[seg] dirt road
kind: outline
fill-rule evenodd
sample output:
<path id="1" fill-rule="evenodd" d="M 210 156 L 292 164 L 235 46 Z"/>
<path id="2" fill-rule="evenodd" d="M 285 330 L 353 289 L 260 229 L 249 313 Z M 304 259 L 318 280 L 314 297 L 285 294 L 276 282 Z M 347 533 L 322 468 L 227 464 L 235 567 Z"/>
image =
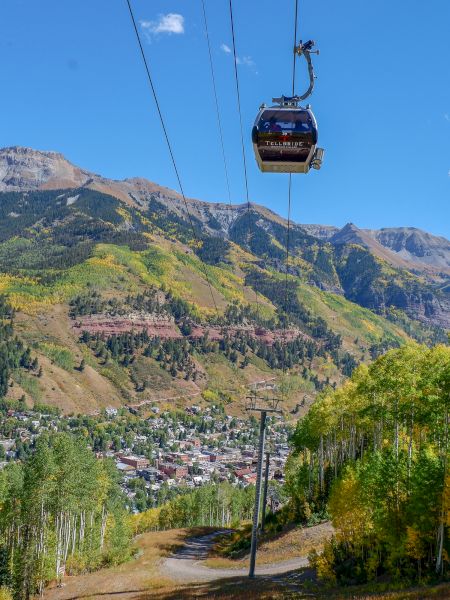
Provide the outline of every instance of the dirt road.
<path id="1" fill-rule="evenodd" d="M 280 589 L 296 591 L 301 589 L 303 572 L 296 570 L 306 565 L 306 559 L 298 559 L 262 565 L 256 569 L 257 578 L 250 584 L 248 577 L 247 565 L 243 563 L 243 568 L 210 569 L 204 565 L 216 537 L 225 531 L 213 532 L 192 530 L 188 538 L 184 530 L 145 533 L 135 540 L 139 551 L 137 557 L 122 564 L 86 574 L 66 577 L 63 588 L 47 588 L 44 596 L 46 600 L 146 600 L 153 598 L 160 600 L 173 600 L 221 597 L 243 599 L 240 595 L 235 595 L 235 585 L 244 586 L 250 598 L 266 598 L 265 593 Z M 174 553 L 170 553 L 174 547 L 180 548 Z M 271 598 L 277 597 L 274 593 Z"/>
<path id="2" fill-rule="evenodd" d="M 244 576 L 248 575 L 248 569 L 213 569 L 202 564 L 206 559 L 216 537 L 224 532 L 219 531 L 186 540 L 185 546 L 163 562 L 160 568 L 163 575 L 176 581 L 186 583 L 192 583 L 218 580 L 220 579 Z M 304 557 L 300 557 L 273 564 L 256 566 L 256 575 L 270 576 L 282 574 L 308 566 L 308 559 Z"/>

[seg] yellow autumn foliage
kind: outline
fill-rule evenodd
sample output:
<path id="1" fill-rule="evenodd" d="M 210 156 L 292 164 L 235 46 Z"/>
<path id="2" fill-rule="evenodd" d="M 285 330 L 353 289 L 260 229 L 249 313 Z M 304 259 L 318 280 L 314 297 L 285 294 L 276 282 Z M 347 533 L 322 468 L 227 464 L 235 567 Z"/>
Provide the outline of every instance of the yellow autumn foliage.
<path id="1" fill-rule="evenodd" d="M 159 520 L 161 509 L 159 508 L 152 508 L 140 513 L 135 514 L 130 516 L 129 520 L 130 526 L 132 530 L 134 535 L 149 531 L 158 530 L 159 528 Z"/>
<path id="2" fill-rule="evenodd" d="M 316 571 L 318 578 L 332 585 L 336 584 L 337 578 L 334 569 L 334 557 L 331 544 L 326 544 L 322 553 L 318 553 L 314 550 L 308 557 L 310 564 Z"/>
<path id="3" fill-rule="evenodd" d="M 407 533 L 405 548 L 406 546 L 406 551 L 409 556 L 417 560 L 419 560 L 426 555 L 426 548 L 424 544 L 419 531 L 412 527 L 407 526 L 406 535 Z"/>
<path id="4" fill-rule="evenodd" d="M 333 490 L 329 503 L 329 508 L 330 512 L 333 516 L 333 524 L 337 531 L 336 536 L 337 540 L 352 544 L 356 544 L 366 536 L 373 528 L 370 511 L 364 505 L 361 499 L 361 493 L 360 484 L 357 479 L 355 472 L 351 470 L 347 472 L 343 478 L 337 481 Z"/>

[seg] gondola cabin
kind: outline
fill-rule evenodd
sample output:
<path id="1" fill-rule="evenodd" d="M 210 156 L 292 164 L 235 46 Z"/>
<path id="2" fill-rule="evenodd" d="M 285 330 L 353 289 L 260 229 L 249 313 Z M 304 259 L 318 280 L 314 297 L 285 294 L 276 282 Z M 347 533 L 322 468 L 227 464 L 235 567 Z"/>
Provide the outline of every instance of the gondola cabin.
<path id="1" fill-rule="evenodd" d="M 252 141 L 257 163 L 261 171 L 266 172 L 291 173 L 308 173 L 311 167 L 320 169 L 324 150 L 317 148 L 318 132 L 316 120 L 311 109 L 297 106 L 296 99 L 281 98 L 279 106 L 267 107 L 263 105 L 256 118 L 252 133 Z"/>

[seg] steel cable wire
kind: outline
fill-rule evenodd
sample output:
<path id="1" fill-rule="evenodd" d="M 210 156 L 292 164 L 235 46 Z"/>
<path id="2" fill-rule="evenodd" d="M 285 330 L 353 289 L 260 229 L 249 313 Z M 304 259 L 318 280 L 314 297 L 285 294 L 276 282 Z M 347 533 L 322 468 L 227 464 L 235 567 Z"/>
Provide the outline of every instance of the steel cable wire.
<path id="1" fill-rule="evenodd" d="M 147 76 L 148 80 L 157 110 L 172 163 L 188 217 L 193 236 L 198 247 L 200 244 L 200 240 L 195 228 L 183 187 L 170 140 L 162 113 L 160 105 L 143 46 L 130 0 L 126 0 L 130 16 Z M 219 319 L 219 313 L 216 301 L 213 292 L 212 285 L 207 270 L 206 265 L 200 256 L 198 256 L 203 267 L 202 269 L 208 285 L 216 315 Z"/>
<path id="2" fill-rule="evenodd" d="M 216 82 L 214 67 L 212 56 L 211 46 L 205 5 L 205 0 L 201 0 L 206 38 L 207 42 L 212 84 L 217 120 L 221 148 L 224 167 L 224 172 L 226 183 L 229 206 L 232 208 L 230 185 L 229 176 L 224 143 L 223 134 L 222 121 L 221 121 Z"/>
<path id="3" fill-rule="evenodd" d="M 229 0 L 229 8 L 231 28 L 234 69 L 235 83 L 237 99 L 239 119 L 241 144 L 244 176 L 246 197 L 247 209 L 248 235 L 248 241 L 250 241 L 251 234 L 250 231 L 250 219 L 251 205 L 249 197 L 249 189 L 248 182 L 247 165 L 244 140 L 243 129 L 240 91 L 238 71 L 238 61 L 236 49 L 235 32 L 233 12 L 232 4 L 232 0 Z M 259 315 L 259 303 L 258 292 L 255 286 L 255 295 L 258 317 Z M 249 244 L 249 249 L 251 252 L 251 248 Z"/>
<path id="4" fill-rule="evenodd" d="M 285 291 L 284 314 L 283 324 L 284 328 L 284 350 L 282 355 L 283 359 L 283 373 L 286 373 L 287 334 L 287 323 L 289 307 L 289 294 L 288 289 L 289 267 L 290 245 L 291 213 L 292 176 L 289 172 L 288 187 L 288 216 L 287 221 L 286 244 L 285 273 Z M 296 54 L 295 49 L 297 43 L 298 15 L 298 0 L 294 0 L 295 5 L 294 22 L 294 34 L 292 78 L 292 96 L 295 97 Z"/>

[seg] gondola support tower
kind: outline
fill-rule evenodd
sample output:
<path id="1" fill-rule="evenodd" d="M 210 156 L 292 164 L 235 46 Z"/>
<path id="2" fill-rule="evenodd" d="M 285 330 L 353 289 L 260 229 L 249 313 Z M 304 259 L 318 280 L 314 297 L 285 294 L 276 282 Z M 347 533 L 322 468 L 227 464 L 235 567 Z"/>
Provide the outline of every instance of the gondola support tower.
<path id="1" fill-rule="evenodd" d="M 252 394 L 247 397 L 247 405 L 246 410 L 249 412 L 258 412 L 260 416 L 259 441 L 258 448 L 257 475 L 254 510 L 252 526 L 251 545 L 249 573 L 249 578 L 255 578 L 256 556 L 260 507 L 261 489 L 266 428 L 266 420 L 268 414 L 282 414 L 282 410 L 279 407 L 280 399 L 275 397 L 269 398 L 259 395 L 255 389 Z"/>

